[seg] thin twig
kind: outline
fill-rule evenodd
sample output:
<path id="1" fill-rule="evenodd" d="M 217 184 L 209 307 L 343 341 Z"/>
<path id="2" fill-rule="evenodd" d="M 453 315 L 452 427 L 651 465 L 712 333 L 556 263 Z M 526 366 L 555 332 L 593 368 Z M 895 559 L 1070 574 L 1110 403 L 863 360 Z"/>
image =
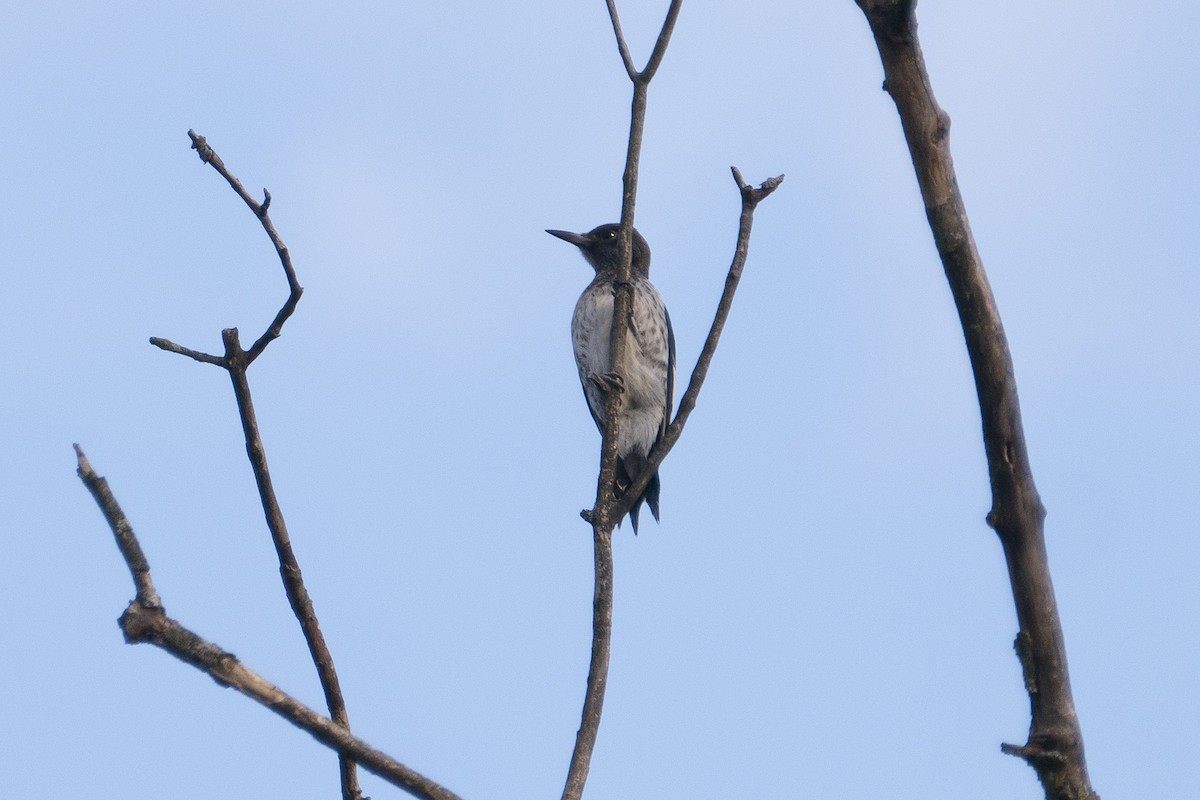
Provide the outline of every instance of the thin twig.
<path id="1" fill-rule="evenodd" d="M 350 763 L 357 763 L 387 781 L 423 800 L 459 800 L 457 795 L 350 734 L 345 726 L 321 715 L 284 692 L 244 665 L 232 654 L 199 636 L 165 614 L 150 576 L 149 566 L 134 532 L 104 478 L 95 473 L 79 445 L 75 445 L 79 476 L 92 494 L 117 538 L 119 550 L 131 573 L 137 594 L 119 620 L 127 643 L 151 643 L 207 674 L 221 686 L 231 687 L 284 718 L 336 751 Z"/>
<path id="2" fill-rule="evenodd" d="M 662 61 L 682 5 L 682 0 L 673 0 L 666 15 L 662 28 L 646 65 L 639 75 L 639 80 L 647 84 L 652 80 Z"/>
<path id="3" fill-rule="evenodd" d="M 746 262 L 754 212 L 759 202 L 771 194 L 785 180 L 783 175 L 766 180 L 758 188 L 746 184 L 738 168 L 730 167 L 741 196 L 741 211 L 735 253 L 725 281 L 725 287 L 718 304 L 710 330 L 692 373 L 688 386 L 680 400 L 676 416 L 648 455 L 646 464 L 641 473 L 615 501 L 614 515 L 621 519 L 645 489 L 650 480 L 679 439 L 689 416 L 694 409 L 731 308 L 732 302 Z"/>
<path id="4" fill-rule="evenodd" d="M 77 457 L 77 473 L 94 498 L 111 527 L 119 550 L 130 572 L 136 590 L 136 602 L 148 608 L 161 608 L 161 603 L 150 577 L 150 567 L 131 525 L 112 493 L 105 479 L 94 472 L 80 445 L 76 442 L 73 446 Z"/>
<path id="5" fill-rule="evenodd" d="M 987 520 L 999 536 L 1006 557 L 1019 626 L 1016 644 L 1031 705 L 1031 724 L 1026 745 L 1003 745 L 1004 751 L 1024 758 L 1036 771 L 1048 800 L 1097 800 L 1087 773 L 1082 734 L 1072 699 L 1065 646 L 1050 574 L 1043 529 L 1045 511 L 1033 480 L 1022 424 L 1013 365 L 999 312 L 974 241 L 962 197 L 957 184 L 949 146 L 949 118 L 935 100 L 919 44 L 913 0 L 856 0 L 868 21 L 883 63 L 886 89 L 896 104 L 926 209 L 927 217 L 958 310 L 975 379 L 993 499 Z"/>
<path id="6" fill-rule="evenodd" d="M 608 10 L 619 52 L 624 66 L 631 81 L 636 81 L 638 73 L 630 52 L 622 32 L 616 7 L 615 0 L 606 0 Z"/>
<path id="7" fill-rule="evenodd" d="M 203 162 L 212 166 L 231 186 L 260 222 L 275 248 L 285 273 L 289 289 L 289 296 L 271 323 L 264 332 L 247 351 L 247 363 L 252 363 L 263 351 L 269 343 L 280 336 L 284 324 L 294 311 L 303 292 L 290 259 L 290 254 L 270 219 L 268 212 L 272 199 L 268 190 L 264 189 L 264 199 L 262 203 L 257 202 L 244 187 L 240 180 L 230 172 L 218 154 L 214 151 L 205 138 L 190 129 L 188 134 L 192 141 L 192 145 Z"/>
<path id="8" fill-rule="evenodd" d="M 225 368 L 227 366 L 223 358 L 199 351 L 194 350 L 177 344 L 171 341 L 158 337 L 151 337 L 149 341 L 153 345 L 163 350 L 189 357 L 199 362 L 216 365 Z"/>

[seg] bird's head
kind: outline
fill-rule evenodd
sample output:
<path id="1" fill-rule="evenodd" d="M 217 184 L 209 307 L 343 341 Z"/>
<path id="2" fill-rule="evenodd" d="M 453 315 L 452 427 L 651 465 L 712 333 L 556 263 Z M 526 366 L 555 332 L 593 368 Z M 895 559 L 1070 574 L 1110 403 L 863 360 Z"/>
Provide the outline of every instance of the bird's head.
<path id="1" fill-rule="evenodd" d="M 595 228 L 585 233 L 576 233 L 559 230 L 547 230 L 546 232 L 577 246 L 587 261 L 595 270 L 598 275 L 616 274 L 619 264 L 619 244 L 620 224 L 610 223 Z M 650 250 L 647 242 L 635 228 L 632 232 L 632 256 L 631 277 L 648 277 L 650 259 Z"/>

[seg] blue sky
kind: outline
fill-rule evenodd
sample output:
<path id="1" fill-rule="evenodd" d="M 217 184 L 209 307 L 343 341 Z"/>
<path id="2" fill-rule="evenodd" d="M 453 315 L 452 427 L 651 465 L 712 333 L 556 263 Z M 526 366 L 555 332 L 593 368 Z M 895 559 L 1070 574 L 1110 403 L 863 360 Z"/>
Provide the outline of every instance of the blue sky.
<path id="1" fill-rule="evenodd" d="M 256 337 L 286 296 L 278 261 L 255 221 L 225 184 L 188 149 L 187 129 L 203 133 L 248 187 L 272 190 L 272 213 L 307 290 L 296 317 L 249 374 L 277 489 L 360 736 L 468 798 L 557 797 L 582 703 L 590 634 L 591 539 L 577 512 L 591 502 L 599 441 L 576 382 L 566 326 L 589 268 L 545 227 L 585 230 L 618 217 L 629 95 L 602 3 L 98 4 L 17 2 L 0 31 L 0 145 L 6 161 L 0 208 L 4 538 L 0 791 L 12 797 L 335 797 L 336 759 L 307 736 L 156 649 L 124 646 L 115 623 L 133 589 L 98 510 L 75 476 L 71 442 L 80 441 L 135 523 L 168 612 L 313 706 L 321 694 L 278 580 L 224 373 L 150 347 L 150 335 L 215 352 L 224 326 Z M 857 7 L 838 3 L 686 4 L 650 97 L 637 224 L 654 249 L 652 276 L 672 311 L 682 371 L 697 357 L 731 256 L 739 208 L 729 165 L 755 181 L 786 172 L 786 184 L 759 208 L 746 274 L 698 408 L 662 471 L 662 524 L 617 535 L 614 660 L 588 797 L 962 797 L 1040 797 L 1033 772 L 998 747 L 1025 739 L 1029 714 L 1011 644 L 1016 628 L 1000 547 L 983 520 L 990 501 L 968 361 L 875 49 Z M 1197 260 L 1200 9 L 1189 3 L 924 3 L 919 6 L 922 42 L 938 100 L 950 115 L 957 174 L 1010 339 L 1093 782 L 1103 797 L 1186 796 L 1200 732 L 1200 592 Z M 623 3 L 623 24 L 640 63 L 648 54 L 666 3 Z M 367 775 L 363 789 L 377 799 L 402 794 Z"/>

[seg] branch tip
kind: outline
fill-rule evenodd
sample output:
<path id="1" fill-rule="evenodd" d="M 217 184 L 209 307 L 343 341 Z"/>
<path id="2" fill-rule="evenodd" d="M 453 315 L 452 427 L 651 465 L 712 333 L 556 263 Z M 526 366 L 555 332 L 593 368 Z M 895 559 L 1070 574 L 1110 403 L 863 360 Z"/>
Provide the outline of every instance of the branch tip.
<path id="1" fill-rule="evenodd" d="M 94 472 L 80 444 L 78 443 L 73 443 L 73 449 L 77 456 L 78 470 L 81 476 L 85 476 Z"/>
<path id="2" fill-rule="evenodd" d="M 1059 750 L 1053 749 L 1047 749 L 1035 744 L 1017 745 L 1006 743 L 1001 743 L 1001 753 L 1021 758 L 1035 768 L 1039 766 L 1054 768 L 1063 767 L 1068 761 L 1067 756 Z"/>
<path id="3" fill-rule="evenodd" d="M 206 353 L 188 348 L 177 344 L 169 340 L 159 337 L 150 337 L 149 343 L 165 351 L 183 355 L 202 363 L 207 363 L 223 367 L 228 367 L 225 359 Z"/>
<path id="4" fill-rule="evenodd" d="M 784 173 L 764 181 L 756 188 L 746 183 L 739 169 L 735 166 L 731 168 L 734 179 L 745 202 L 755 205 L 776 190 L 785 178 Z"/>
<path id="5" fill-rule="evenodd" d="M 188 129 L 188 134 L 192 142 L 191 148 L 197 150 L 200 159 L 204 163 L 210 163 L 214 157 L 214 152 L 207 142 L 206 137 L 198 134 L 192 129 Z"/>

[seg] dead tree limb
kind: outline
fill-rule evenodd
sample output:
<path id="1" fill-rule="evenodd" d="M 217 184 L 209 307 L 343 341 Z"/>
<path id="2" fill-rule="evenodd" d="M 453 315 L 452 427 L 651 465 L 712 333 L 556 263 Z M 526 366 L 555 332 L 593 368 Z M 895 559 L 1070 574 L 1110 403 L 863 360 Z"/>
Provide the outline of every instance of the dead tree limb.
<path id="1" fill-rule="evenodd" d="M 300 625 L 314 663 L 332 720 L 349 729 L 348 715 L 332 656 L 326 643 L 304 582 L 272 481 L 254 410 L 247 374 L 248 368 L 281 333 L 284 324 L 294 312 L 303 292 L 296 275 L 288 249 L 273 225 L 268 212 L 272 197 L 266 189 L 261 204 L 252 197 L 203 136 L 190 129 L 188 134 L 202 162 L 210 165 L 226 180 L 259 221 L 275 249 L 286 277 L 290 292 L 274 319 L 248 350 L 242 349 L 237 327 L 221 331 L 225 352 L 221 357 L 195 351 L 158 337 L 151 337 L 151 343 L 165 350 L 223 367 L 231 378 L 248 454 L 266 520 L 279 560 L 281 577 L 289 603 Z M 343 800 L 359 800 L 361 796 L 353 761 L 339 755 Z"/>
<path id="2" fill-rule="evenodd" d="M 885 72 L 884 86 L 898 109 L 930 225 L 958 311 L 975 379 L 993 499 L 987 520 L 1000 539 L 1006 558 L 1019 626 L 1016 644 L 1031 705 L 1031 724 L 1026 745 L 1002 745 L 1002 751 L 1024 758 L 1036 771 L 1048 800 L 1097 800 L 1088 777 L 1082 735 L 1071 694 L 1065 646 L 1050 575 L 1043 528 L 1045 512 L 1033 479 L 1023 431 L 1012 360 L 999 313 L 972 235 L 962 196 L 958 189 L 948 141 L 949 118 L 936 103 L 918 40 L 914 0 L 855 0 L 869 22 Z"/>
<path id="3" fill-rule="evenodd" d="M 277 252 L 290 292 L 270 324 L 248 349 L 242 349 L 237 328 L 222 330 L 224 353 L 218 356 L 189 348 L 155 336 L 149 341 L 163 350 L 226 369 L 232 382 L 247 451 L 269 531 L 275 546 L 285 592 L 308 645 L 331 717 L 327 719 L 298 702 L 240 664 L 235 657 L 200 638 L 167 616 L 149 578 L 149 567 L 130 526 L 103 479 L 95 475 L 78 445 L 79 472 L 113 529 L 120 550 L 134 578 L 137 595 L 120 619 L 127 642 L 151 642 L 211 675 L 219 684 L 233 687 L 292 721 L 338 752 L 342 800 L 361 800 L 356 762 L 421 798 L 451 800 L 456 795 L 353 737 L 334 663 L 308 594 L 272 482 L 247 376 L 248 368 L 281 333 L 303 295 L 288 250 L 268 215 L 272 197 L 265 189 L 262 203 L 252 197 L 203 137 L 189 130 L 193 149 L 226 180 L 259 221 Z"/>
<path id="4" fill-rule="evenodd" d="M 76 444 L 78 475 L 96 500 L 113 532 L 119 549 L 134 581 L 136 595 L 118 621 L 127 642 L 153 644 L 208 675 L 221 686 L 230 687 L 261 704 L 336 751 L 351 764 L 357 763 L 382 778 L 424 800 L 459 800 L 457 795 L 351 735 L 347 727 L 322 715 L 301 703 L 241 663 L 235 656 L 189 630 L 166 614 L 151 579 L 149 565 L 131 525 L 112 493 L 106 480 L 95 472 L 81 448 Z"/>

